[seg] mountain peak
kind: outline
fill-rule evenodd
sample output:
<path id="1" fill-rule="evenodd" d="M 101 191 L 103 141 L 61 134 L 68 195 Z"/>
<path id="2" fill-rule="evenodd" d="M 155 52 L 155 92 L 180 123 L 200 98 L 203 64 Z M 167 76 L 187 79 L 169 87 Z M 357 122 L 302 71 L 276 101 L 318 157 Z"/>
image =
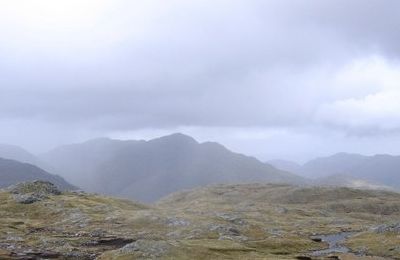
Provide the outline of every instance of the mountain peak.
<path id="1" fill-rule="evenodd" d="M 198 142 L 192 137 L 191 136 L 180 133 L 173 133 L 173 134 L 161 137 L 151 140 L 149 141 L 154 141 L 161 142 L 159 141 L 166 142 L 172 142 L 194 144 L 198 144 Z"/>

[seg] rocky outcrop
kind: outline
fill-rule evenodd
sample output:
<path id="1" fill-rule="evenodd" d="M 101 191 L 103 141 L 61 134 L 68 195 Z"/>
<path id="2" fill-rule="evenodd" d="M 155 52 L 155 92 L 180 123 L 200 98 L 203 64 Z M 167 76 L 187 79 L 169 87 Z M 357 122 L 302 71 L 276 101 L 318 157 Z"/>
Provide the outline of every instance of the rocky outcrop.
<path id="1" fill-rule="evenodd" d="M 384 224 L 377 226 L 373 227 L 372 230 L 373 231 L 376 233 L 380 234 L 387 233 L 395 233 L 400 234 L 400 221 L 399 223 L 385 224 Z"/>
<path id="2" fill-rule="evenodd" d="M 150 257 L 150 258 L 163 256 L 171 247 L 171 245 L 164 241 L 146 240 L 139 240 L 127 245 L 120 249 L 118 253 L 123 255 L 126 254 L 136 254 L 140 256 L 141 257 Z"/>
<path id="3" fill-rule="evenodd" d="M 32 182 L 26 182 L 17 184 L 12 186 L 7 189 L 12 195 L 15 200 L 19 203 L 25 204 L 29 204 L 46 199 L 53 195 L 60 195 L 61 191 L 53 184 L 49 182 L 45 181 L 34 181 Z"/>

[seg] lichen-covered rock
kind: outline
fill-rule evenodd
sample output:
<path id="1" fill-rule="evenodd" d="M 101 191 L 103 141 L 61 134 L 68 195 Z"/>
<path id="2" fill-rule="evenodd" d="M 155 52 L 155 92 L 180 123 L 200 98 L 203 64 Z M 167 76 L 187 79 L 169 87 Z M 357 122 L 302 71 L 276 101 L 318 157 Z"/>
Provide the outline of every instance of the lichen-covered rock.
<path id="1" fill-rule="evenodd" d="M 208 228 L 209 231 L 217 232 L 219 236 L 219 240 L 238 240 L 243 241 L 247 240 L 247 237 L 242 235 L 240 230 L 233 226 L 216 224 L 211 224 Z"/>
<path id="2" fill-rule="evenodd" d="M 143 257 L 160 257 L 167 253 L 171 246 L 171 245 L 164 241 L 147 240 L 143 240 L 141 239 L 129 244 L 118 250 L 120 254 L 129 254 L 136 253 L 142 256 Z"/>
<path id="3" fill-rule="evenodd" d="M 41 201 L 43 198 L 40 197 L 35 195 L 23 194 L 13 194 L 13 197 L 16 202 L 23 204 L 30 204 L 34 203 L 38 201 Z"/>
<path id="4" fill-rule="evenodd" d="M 19 203 L 25 204 L 29 204 L 49 198 L 49 196 L 54 195 L 60 195 L 61 191 L 53 184 L 49 182 L 45 181 L 35 181 L 31 182 L 26 182 L 17 184 L 12 186 L 7 189 L 13 196 L 14 199 Z"/>
<path id="5" fill-rule="evenodd" d="M 169 226 L 175 226 L 173 227 L 182 226 L 189 226 L 190 224 L 190 222 L 184 219 L 179 218 L 175 217 L 168 217 L 166 220 L 166 224 Z"/>
<path id="6" fill-rule="evenodd" d="M 246 224 L 246 221 L 242 219 L 239 215 L 230 213 L 222 213 L 218 212 L 217 214 L 216 212 L 216 216 L 224 220 L 238 225 L 242 225 Z"/>
<path id="7" fill-rule="evenodd" d="M 393 223 L 391 224 L 384 224 L 377 226 L 373 227 L 372 230 L 373 231 L 376 233 L 380 234 L 385 233 L 391 232 L 396 233 L 400 233 L 400 223 Z"/>

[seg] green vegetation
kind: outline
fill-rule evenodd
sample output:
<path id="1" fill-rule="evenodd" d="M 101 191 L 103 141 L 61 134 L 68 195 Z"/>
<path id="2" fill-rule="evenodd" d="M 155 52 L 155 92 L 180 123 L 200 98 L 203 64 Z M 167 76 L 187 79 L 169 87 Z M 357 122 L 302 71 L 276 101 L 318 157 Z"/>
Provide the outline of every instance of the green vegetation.
<path id="1" fill-rule="evenodd" d="M 222 185 L 203 188 L 174 194 L 150 206 L 129 201 L 91 194 L 72 192 L 59 195 L 50 195 L 45 199 L 29 204 L 20 203 L 15 200 L 14 195 L 6 191 L 0 192 L 0 259 L 13 259 L 35 257 L 62 259 L 136 259 L 140 258 L 183 259 L 300 259 L 305 256 L 311 259 L 323 259 L 323 257 L 311 257 L 310 252 L 328 247 L 325 243 L 311 240 L 313 235 L 336 233 L 344 231 L 353 231 L 357 233 L 347 240 L 346 244 L 354 254 L 341 254 L 342 259 L 367 259 L 365 256 L 358 258 L 355 254 L 379 257 L 400 258 L 399 235 L 395 221 L 400 219 L 400 194 L 387 192 L 354 190 L 346 188 L 302 188 L 285 185 L 271 185 L 250 184 L 246 185 Z"/>

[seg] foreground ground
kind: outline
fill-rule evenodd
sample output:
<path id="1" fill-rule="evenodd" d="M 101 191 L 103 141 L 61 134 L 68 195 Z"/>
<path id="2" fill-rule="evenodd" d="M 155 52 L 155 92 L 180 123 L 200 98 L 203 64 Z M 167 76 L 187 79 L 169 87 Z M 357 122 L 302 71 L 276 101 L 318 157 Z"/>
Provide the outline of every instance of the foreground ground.
<path id="1" fill-rule="evenodd" d="M 387 192 L 354 190 L 346 188 L 304 188 L 285 185 L 249 184 L 247 185 L 225 185 L 208 187 L 174 194 L 153 205 L 144 205 L 128 201 L 84 193 L 41 193 L 33 199 L 25 194 L 31 195 L 36 191 L 20 189 L 0 192 L 0 259 L 168 259 L 325 259 L 332 256 L 338 259 L 400 259 L 400 194 Z M 350 251 L 346 253 L 317 254 L 329 246 L 318 237 L 325 234 L 349 234 L 348 238 L 342 241 L 340 247 Z"/>

